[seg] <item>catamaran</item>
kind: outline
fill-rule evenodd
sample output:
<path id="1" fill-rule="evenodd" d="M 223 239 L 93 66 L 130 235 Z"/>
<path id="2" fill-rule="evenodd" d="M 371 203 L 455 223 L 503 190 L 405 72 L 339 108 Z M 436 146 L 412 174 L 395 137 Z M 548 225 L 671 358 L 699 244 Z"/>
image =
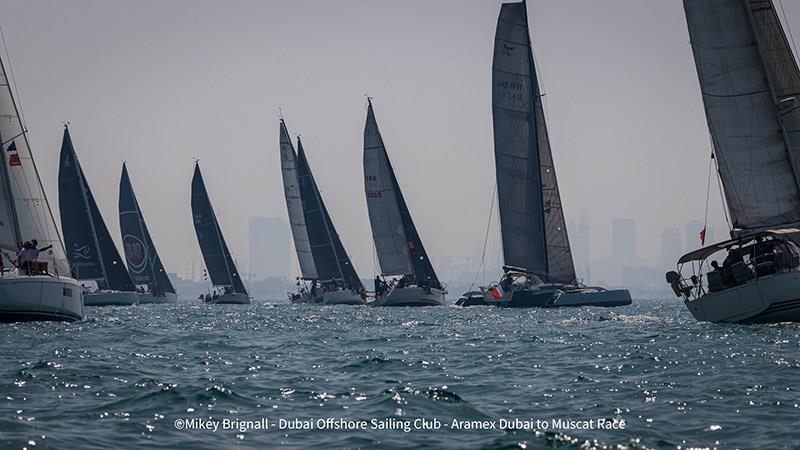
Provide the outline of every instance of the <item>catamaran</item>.
<path id="1" fill-rule="evenodd" d="M 297 140 L 297 154 L 292 145 L 284 120 L 280 119 L 280 148 L 282 173 L 288 212 L 296 249 L 304 280 L 311 280 L 310 288 L 302 287 L 301 291 L 289 294 L 290 300 L 295 303 L 347 304 L 354 305 L 366 304 L 364 288 L 334 226 L 312 173 L 299 136 Z"/>
<path id="2" fill-rule="evenodd" d="M 72 276 L 62 240 L 59 234 L 35 164 L 28 140 L 27 130 L 23 127 L 4 64 L 0 59 L 0 254 L 0 322 L 35 321 L 43 320 L 62 321 L 80 320 L 84 317 L 83 288 Z M 41 248 L 51 247 L 48 251 L 42 251 L 36 261 L 19 265 L 15 254 L 23 246 L 23 239 L 29 240 L 36 239 Z"/>
<path id="3" fill-rule="evenodd" d="M 376 121 L 371 99 L 368 99 L 368 107 L 364 135 L 364 154 L 363 158 L 365 183 L 365 192 L 373 237 L 380 267 L 383 276 L 400 276 L 391 283 L 381 283 L 380 287 L 376 285 L 375 306 L 446 306 L 446 288 L 438 279 L 427 254 L 403 196 Z"/>
<path id="4" fill-rule="evenodd" d="M 800 320 L 800 169 L 798 158 L 800 139 L 800 73 L 773 2 L 769 0 L 684 0 L 684 8 L 708 125 L 713 145 L 712 159 L 722 185 L 731 229 L 731 239 L 692 251 L 678 259 L 678 270 L 667 273 L 667 281 L 697 320 L 713 322 L 768 323 Z M 691 271 L 692 275 L 685 279 L 682 270 Z"/>
<path id="5" fill-rule="evenodd" d="M 73 146 L 68 128 L 65 124 L 60 155 L 59 178 L 59 205 L 62 228 L 72 271 L 87 289 L 85 296 L 85 305 L 90 306 L 125 305 L 135 305 L 139 302 L 135 286 L 113 241 L 84 175 Z"/>
<path id="6" fill-rule="evenodd" d="M 524 2 L 502 4 L 496 31 L 493 62 L 492 101 L 497 190 L 504 259 L 504 274 L 499 282 L 482 288 L 485 303 L 508 307 L 611 306 L 631 304 L 630 292 L 623 289 L 613 290 L 585 286 L 577 281 L 558 187 L 530 39 L 526 6 Z"/>
<path id="7" fill-rule="evenodd" d="M 194 226 L 204 261 L 209 275 L 213 284 L 212 289 L 205 298 L 207 302 L 218 304 L 250 304 L 250 298 L 239 274 L 227 245 L 222 234 L 202 177 L 198 162 L 196 162 L 191 187 L 191 203 Z"/>
<path id="8" fill-rule="evenodd" d="M 173 303 L 177 301 L 177 294 L 169 279 L 154 245 L 131 184 L 126 164 L 123 163 L 120 185 L 118 210 L 123 247 L 129 274 L 139 289 L 139 303 Z"/>

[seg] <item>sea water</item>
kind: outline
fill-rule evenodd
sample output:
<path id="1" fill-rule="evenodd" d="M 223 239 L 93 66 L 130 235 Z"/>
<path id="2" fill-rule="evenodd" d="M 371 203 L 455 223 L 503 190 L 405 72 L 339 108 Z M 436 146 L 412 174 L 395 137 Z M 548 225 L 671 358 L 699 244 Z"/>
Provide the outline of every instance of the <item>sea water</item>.
<path id="1" fill-rule="evenodd" d="M 744 325 L 697 323 L 678 299 L 640 300 L 622 308 L 504 309 L 490 307 L 388 308 L 298 305 L 258 300 L 251 305 L 207 305 L 187 300 L 170 305 L 88 308 L 86 320 L 75 323 L 0 324 L 0 447 L 37 449 L 142 447 L 235 448 L 284 446 L 291 448 L 364 448 L 383 447 L 446 448 L 797 448 L 800 444 L 800 324 Z"/>

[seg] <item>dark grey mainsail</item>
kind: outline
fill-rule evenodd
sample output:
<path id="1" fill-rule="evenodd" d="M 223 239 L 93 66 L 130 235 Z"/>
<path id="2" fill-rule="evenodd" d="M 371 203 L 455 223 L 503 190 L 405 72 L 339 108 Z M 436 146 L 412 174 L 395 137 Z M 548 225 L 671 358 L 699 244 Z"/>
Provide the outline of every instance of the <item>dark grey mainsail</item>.
<path id="1" fill-rule="evenodd" d="M 364 166 L 366 198 L 371 225 L 381 270 L 384 275 L 413 275 L 417 281 L 429 280 L 438 284 L 438 279 L 426 252 L 401 191 L 396 176 L 392 167 L 376 121 L 371 101 L 368 99 L 368 108 L 364 134 Z"/>
<path id="2" fill-rule="evenodd" d="M 119 195 L 119 219 L 124 251 L 130 276 L 137 285 L 146 285 L 153 294 L 176 293 L 169 279 L 154 245 L 132 187 L 126 165 L 123 163 Z"/>
<path id="3" fill-rule="evenodd" d="M 206 189 L 199 166 L 196 162 L 191 187 L 191 204 L 193 216 L 193 222 L 201 251 L 208 272 L 214 285 L 219 286 L 230 286 L 235 293 L 248 294 L 237 270 L 229 250 L 223 237 Z"/>
<path id="4" fill-rule="evenodd" d="M 310 246 L 307 228 L 305 221 L 297 171 L 297 155 L 292 144 L 285 122 L 281 118 L 279 131 L 280 135 L 279 141 L 281 161 L 281 170 L 288 215 L 301 273 L 305 279 L 314 279 L 318 277 Z"/>
<path id="5" fill-rule="evenodd" d="M 300 138 L 298 136 L 297 145 L 297 169 L 306 227 L 318 278 L 322 280 L 341 280 L 352 287 L 362 287 L 362 284 L 345 250 L 322 198 L 306 157 Z"/>
<path id="6" fill-rule="evenodd" d="M 800 73 L 772 1 L 768 0 L 684 0 L 684 7 L 708 125 L 712 138 L 718 168 L 734 229 L 755 229 L 800 223 L 800 162 Z"/>
<path id="7" fill-rule="evenodd" d="M 493 65 L 492 101 L 497 188 L 505 265 L 537 275 L 545 282 L 570 283 L 576 279 L 555 171 L 530 41 L 526 3 L 506 3 L 502 5 L 496 30 Z"/>
<path id="8" fill-rule="evenodd" d="M 78 279 L 96 280 L 99 288 L 123 291 L 135 291 L 135 286 L 113 241 L 85 178 L 75 152 L 68 129 L 65 127 L 60 155 L 59 178 L 59 207 L 64 238 L 72 271 Z"/>

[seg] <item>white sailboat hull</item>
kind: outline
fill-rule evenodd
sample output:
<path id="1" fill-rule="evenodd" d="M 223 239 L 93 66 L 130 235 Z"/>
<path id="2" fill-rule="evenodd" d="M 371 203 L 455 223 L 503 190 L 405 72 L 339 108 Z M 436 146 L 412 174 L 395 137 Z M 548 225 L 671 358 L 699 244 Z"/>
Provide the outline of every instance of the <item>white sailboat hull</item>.
<path id="1" fill-rule="evenodd" d="M 139 293 L 139 304 L 148 304 L 153 303 L 157 304 L 170 303 L 176 303 L 178 299 L 177 294 L 169 292 L 160 295 L 155 295 L 152 293 Z"/>
<path id="2" fill-rule="evenodd" d="M 90 293 L 85 293 L 85 306 L 129 306 L 139 304 L 139 296 L 136 292 L 120 291 L 104 291 L 103 290 Z"/>
<path id="3" fill-rule="evenodd" d="M 323 294 L 322 299 L 322 305 L 365 305 L 366 303 L 361 296 L 348 290 L 344 290 L 340 291 L 336 291 Z"/>
<path id="4" fill-rule="evenodd" d="M 420 287 L 407 287 L 405 288 L 396 288 L 392 290 L 386 295 L 381 297 L 376 300 L 375 306 L 413 306 L 417 307 L 428 306 L 447 306 L 446 295 L 445 291 L 438 289 L 433 289 L 426 290 Z"/>
<path id="5" fill-rule="evenodd" d="M 215 304 L 250 304 L 250 299 L 248 295 L 240 293 L 227 293 L 219 296 L 215 299 L 211 300 L 210 303 Z"/>
<path id="6" fill-rule="evenodd" d="M 71 321 L 82 320 L 84 316 L 83 289 L 76 280 L 64 277 L 36 276 L 19 276 L 13 275 L 0 278 L 0 322 L 37 321 Z"/>
<path id="7" fill-rule="evenodd" d="M 698 321 L 717 322 L 754 323 L 800 322 L 800 271 L 767 275 L 742 285 L 725 289 L 721 291 L 708 293 L 699 298 L 685 302 L 688 309 Z"/>

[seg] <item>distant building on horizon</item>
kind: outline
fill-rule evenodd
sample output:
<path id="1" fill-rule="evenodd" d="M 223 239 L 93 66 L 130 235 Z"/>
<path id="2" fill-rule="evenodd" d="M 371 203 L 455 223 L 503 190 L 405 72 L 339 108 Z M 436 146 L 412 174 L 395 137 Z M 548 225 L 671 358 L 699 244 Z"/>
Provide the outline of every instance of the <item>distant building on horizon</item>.
<path id="1" fill-rule="evenodd" d="M 569 219 L 568 230 L 568 234 L 577 277 L 587 284 L 591 283 L 590 255 L 589 246 L 589 229 L 586 210 L 582 209 L 580 214 L 580 218 L 577 222 L 573 219 Z"/>
<path id="2" fill-rule="evenodd" d="M 631 265 L 635 265 L 637 260 L 636 251 L 636 244 L 635 221 L 629 218 L 613 218 L 612 225 L 612 252 L 613 258 L 618 264 Z"/>
<path id="3" fill-rule="evenodd" d="M 661 270 L 672 270 L 676 265 L 678 260 L 682 254 L 682 241 L 681 234 L 678 228 L 668 228 L 663 231 L 661 239 L 661 250 L 659 262 Z"/>
<path id="4" fill-rule="evenodd" d="M 288 220 L 276 218 L 251 217 L 249 221 L 249 266 L 248 271 L 253 280 L 263 280 L 269 278 L 290 276 L 290 266 L 291 238 Z"/>

